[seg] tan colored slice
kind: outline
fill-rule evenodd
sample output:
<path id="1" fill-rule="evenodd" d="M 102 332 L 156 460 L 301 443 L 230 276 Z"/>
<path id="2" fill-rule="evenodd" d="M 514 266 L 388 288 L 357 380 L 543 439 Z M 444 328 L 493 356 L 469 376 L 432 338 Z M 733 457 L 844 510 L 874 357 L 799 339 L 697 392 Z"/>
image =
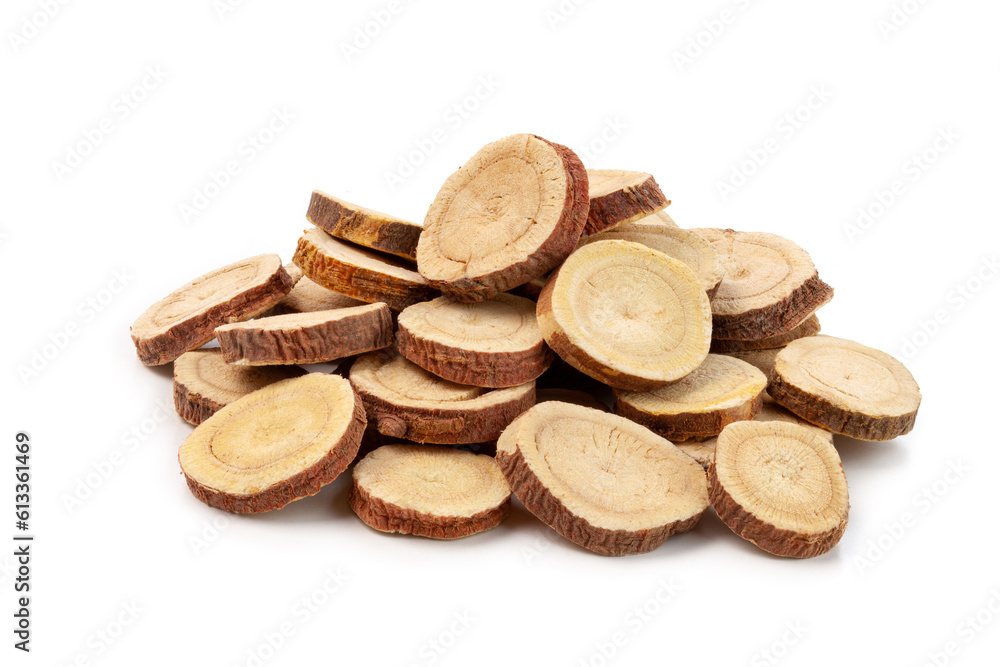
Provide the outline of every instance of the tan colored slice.
<path id="1" fill-rule="evenodd" d="M 636 222 L 623 223 L 613 228 L 585 237 L 580 244 L 587 244 L 602 240 L 616 240 L 636 242 L 663 253 L 682 262 L 692 269 L 701 281 L 710 298 L 715 294 L 723 278 L 724 272 L 720 258 L 713 245 L 697 233 L 656 222 L 648 222 L 644 219 Z"/>
<path id="2" fill-rule="evenodd" d="M 461 303 L 443 297 L 411 306 L 400 314 L 398 319 L 397 348 L 402 355 L 424 369 L 444 379 L 463 384 L 495 388 L 517 386 L 536 379 L 551 365 L 553 356 L 543 339 L 535 314 L 535 302 L 506 293 L 489 300 L 472 303 Z"/>
<path id="3" fill-rule="evenodd" d="M 885 353 L 849 340 L 827 336 L 813 336 L 792 342 L 777 355 L 768 393 L 778 402 L 800 417 L 827 430 L 861 440 L 886 441 L 910 432 L 914 425 L 921 398 L 919 386 L 905 366 L 893 357 Z"/>
<path id="4" fill-rule="evenodd" d="M 197 427 L 180 447 L 179 461 L 190 490 L 201 501 L 213 507 L 236 513 L 257 513 L 278 509 L 297 499 L 315 494 L 347 468 L 357 453 L 366 425 L 364 406 L 346 379 L 334 375 L 311 373 L 302 377 L 276 382 L 227 405 Z"/>
<path id="5" fill-rule="evenodd" d="M 609 408 L 595 396 L 587 392 L 578 390 L 558 388 L 536 388 L 536 404 L 548 401 L 554 401 L 573 404 L 598 410 L 605 412 L 610 412 Z"/>
<path id="6" fill-rule="evenodd" d="M 776 348 L 774 349 L 750 350 L 726 352 L 724 354 L 744 361 L 754 366 L 770 378 L 772 372 L 774 367 L 775 358 L 782 348 Z"/>
<path id="7" fill-rule="evenodd" d="M 461 301 L 482 301 L 526 283 L 551 271 L 573 251 L 583 230 L 589 205 L 587 174 L 579 158 L 570 149 L 529 134 L 519 134 L 488 144 L 447 180 L 428 211 L 418 247 L 418 268 L 429 283 L 454 299 Z"/>
<path id="8" fill-rule="evenodd" d="M 369 419 L 379 432 L 388 436 L 422 443 L 449 444 L 481 443 L 496 439 L 511 421 L 535 403 L 534 381 L 510 388 L 492 390 L 450 382 L 428 372 L 409 361 L 392 348 L 360 356 L 350 369 L 350 381 L 364 402 Z"/>
<path id="9" fill-rule="evenodd" d="M 246 320 L 265 312 L 277 303 L 292 289 L 294 282 L 282 266 L 280 258 L 272 254 L 252 257 L 226 266 L 204 275 L 184 285 L 150 307 L 131 326 L 131 336 L 142 364 L 151 366 L 164 364 L 176 359 L 183 353 L 200 347 L 214 338 L 216 326 Z"/>
<path id="10" fill-rule="evenodd" d="M 356 299 L 371 303 L 384 302 L 393 310 L 401 311 L 407 306 L 436 297 L 438 293 L 416 272 L 402 261 L 354 246 L 334 238 L 321 229 L 313 228 L 305 231 L 300 239 L 293 260 L 303 271 L 307 277 L 324 287 Z"/>
<path id="11" fill-rule="evenodd" d="M 375 250 L 388 253 L 415 262 L 417 244 L 423 228 L 417 224 L 350 203 L 316 190 L 312 194 L 306 216 L 309 221 L 333 236 Z"/>
<path id="12" fill-rule="evenodd" d="M 768 379 L 761 371 L 749 364 L 729 356 L 709 354 L 699 367 L 677 382 L 646 392 L 615 390 L 615 412 L 644 426 L 673 442 L 694 439 L 702 439 L 718 435 L 727 425 L 736 421 L 753 419 L 761 410 Z"/>
<path id="13" fill-rule="evenodd" d="M 716 229 L 694 229 L 715 246 L 723 262 L 725 277 L 712 301 L 714 338 L 730 340 L 755 340 L 780 335 L 793 329 L 833 298 L 833 289 L 821 280 L 809 255 L 793 242 L 773 234 Z"/>
<path id="14" fill-rule="evenodd" d="M 225 363 L 220 348 L 208 348 L 183 353 L 173 364 L 173 392 L 175 408 L 179 416 L 191 424 L 198 425 L 227 405 L 259 389 L 278 381 L 303 375 L 305 371 L 298 367 L 241 367 Z"/>
<path id="15" fill-rule="evenodd" d="M 667 441 L 641 426 L 619 416 L 567 403 L 544 402 L 529 410 L 506 429 L 497 444 L 497 459 L 516 497 L 537 517 L 572 542 L 602 555 L 626 555 L 648 552 L 662 544 L 669 536 L 694 528 L 709 503 L 705 473 L 699 465 Z"/>
<path id="16" fill-rule="evenodd" d="M 664 210 L 660 210 L 648 216 L 646 216 L 635 221 L 636 222 L 648 225 L 665 225 L 675 227 L 679 227 L 672 217 Z"/>
<path id="17" fill-rule="evenodd" d="M 292 263 L 284 267 L 295 282 L 295 286 L 267 315 L 274 315 L 332 310 L 362 305 L 367 302 L 349 297 L 324 287 L 304 276 L 303 271 Z"/>
<path id="18" fill-rule="evenodd" d="M 406 444 L 389 444 L 376 449 L 357 464 L 353 471 L 353 483 L 349 498 L 351 507 L 364 523 L 379 531 L 417 535 L 437 539 L 455 539 L 485 531 L 497 526 L 509 513 L 511 491 L 495 459 L 491 457 L 451 448 Z"/>
<path id="19" fill-rule="evenodd" d="M 588 170 L 590 206 L 587 223 L 584 230 L 585 235 L 593 234 L 620 224 L 640 219 L 662 210 L 671 203 L 662 192 L 652 175 L 642 172 L 615 170 Z"/>
<path id="20" fill-rule="evenodd" d="M 232 364 L 253 366 L 322 363 L 384 348 L 392 344 L 393 332 L 391 312 L 385 303 L 376 303 L 334 310 L 280 315 L 218 327 L 216 333 L 225 361 Z"/>
<path id="21" fill-rule="evenodd" d="M 848 521 L 849 504 L 847 483 L 839 455 L 828 439 L 807 428 L 783 422 L 738 422 L 727 427 L 718 438 L 714 460 L 708 471 L 709 491 L 713 506 L 721 519 L 738 535 L 770 553 L 785 557 L 808 558 L 828 552 L 842 537 Z"/>
<path id="22" fill-rule="evenodd" d="M 821 330 L 821 325 L 816 315 L 812 315 L 793 329 L 783 334 L 761 339 L 749 341 L 729 340 L 713 338 L 712 345 L 712 352 L 727 353 L 748 350 L 761 350 L 782 348 L 792 341 L 802 338 L 819 334 Z"/>
<path id="23" fill-rule="evenodd" d="M 580 371 L 615 388 L 646 391 L 682 378 L 700 365 L 708 353 L 711 337 L 711 309 L 701 281 L 687 265 L 660 252 L 634 242 L 610 240 L 594 242 L 579 248 L 547 283 L 539 299 L 537 309 L 540 327 L 547 343 L 562 358 Z"/>

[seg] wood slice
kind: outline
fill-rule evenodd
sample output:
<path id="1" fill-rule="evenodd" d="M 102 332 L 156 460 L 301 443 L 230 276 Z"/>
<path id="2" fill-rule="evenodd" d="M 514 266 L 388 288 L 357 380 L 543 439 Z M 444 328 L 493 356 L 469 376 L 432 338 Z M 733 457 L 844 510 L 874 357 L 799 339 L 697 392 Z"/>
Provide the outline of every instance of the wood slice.
<path id="1" fill-rule="evenodd" d="M 179 461 L 190 490 L 201 501 L 213 507 L 236 513 L 259 513 L 281 508 L 293 501 L 316 493 L 345 470 L 357 453 L 366 424 L 364 407 L 347 380 L 334 375 L 311 373 L 302 377 L 276 382 L 235 401 L 220 410 L 197 427 L 180 448 Z"/>
<path id="2" fill-rule="evenodd" d="M 828 336 L 813 336 L 792 342 L 777 355 L 768 392 L 775 400 L 802 418 L 827 430 L 861 440 L 886 441 L 910 432 L 914 425 L 921 398 L 919 386 L 905 366 L 890 355 L 852 341 Z"/>
<path id="3" fill-rule="evenodd" d="M 744 361 L 754 366 L 770 378 L 773 371 L 775 358 L 782 348 L 776 348 L 774 349 L 750 350 L 726 352 L 724 354 Z"/>
<path id="4" fill-rule="evenodd" d="M 787 239 L 772 234 L 716 229 L 694 229 L 715 246 L 723 262 L 725 276 L 712 302 L 714 337 L 729 340 L 756 340 L 786 333 L 800 324 L 833 297 L 833 289 L 821 280 L 808 253 Z"/>
<path id="5" fill-rule="evenodd" d="M 794 424 L 778 422 L 738 422 L 727 427 L 718 438 L 715 456 L 708 473 L 710 497 L 720 518 L 738 535 L 772 554 L 788 557 L 809 558 L 828 552 L 843 536 L 848 520 L 849 503 L 847 483 L 839 455 L 831 443 L 813 431 Z"/>
<path id="6" fill-rule="evenodd" d="M 225 363 L 220 348 L 208 348 L 183 353 L 173 364 L 173 393 L 175 409 L 180 417 L 191 424 L 198 425 L 227 405 L 250 393 L 278 381 L 304 375 L 305 371 L 297 366 L 287 367 L 240 367 Z"/>
<path id="7" fill-rule="evenodd" d="M 567 539 L 601 555 L 624 555 L 648 552 L 663 543 L 670 535 L 694 528 L 709 503 L 705 473 L 700 466 L 667 441 L 640 425 L 615 415 L 567 403 L 549 402 L 540 403 L 512 423 L 504 432 L 497 444 L 497 459 L 513 491 L 528 510 Z"/>
<path id="8" fill-rule="evenodd" d="M 615 412 L 648 428 L 671 441 L 679 441 L 708 438 L 719 434 L 727 425 L 736 421 L 753 419 L 761 410 L 768 379 L 761 371 L 749 364 L 729 356 L 710 354 L 699 367 L 677 382 L 646 392 L 615 390 Z"/>
<path id="9" fill-rule="evenodd" d="M 397 348 L 404 357 L 437 376 L 462 384 L 494 388 L 517 386 L 536 379 L 551 365 L 553 355 L 544 342 L 536 318 L 534 301 L 507 294 L 500 294 L 492 299 L 474 303 L 461 303 L 442 297 L 406 308 L 398 317 Z"/>
<path id="10" fill-rule="evenodd" d="M 495 440 L 511 421 L 535 403 L 534 381 L 510 388 L 491 390 L 450 382 L 428 372 L 406 359 L 391 348 L 359 357 L 350 369 L 350 381 L 364 401 L 369 419 L 383 435 L 423 443 L 446 444 L 480 443 Z"/>
<path id="11" fill-rule="evenodd" d="M 294 282 L 282 266 L 280 258 L 274 254 L 252 257 L 226 266 L 204 275 L 184 285 L 148 308 L 131 326 L 131 336 L 142 364 L 151 366 L 164 364 L 176 359 L 183 353 L 200 347 L 214 338 L 216 326 L 246 320 L 265 312 L 278 302 L 292 289 Z"/>
<path id="12" fill-rule="evenodd" d="M 821 325 L 816 315 L 814 314 L 786 333 L 761 339 L 749 341 L 729 340 L 713 338 L 711 348 L 713 352 L 726 353 L 737 351 L 775 349 L 782 348 L 792 341 L 820 333 Z"/>
<path id="13" fill-rule="evenodd" d="M 365 304 L 366 302 L 346 296 L 322 286 L 305 276 L 301 269 L 293 264 L 289 264 L 284 267 L 296 284 L 289 293 L 266 314 L 270 316 L 284 314 L 324 311 L 357 306 Z"/>
<path id="14" fill-rule="evenodd" d="M 581 240 L 581 246 L 600 240 L 616 240 L 636 242 L 663 253 L 686 264 L 698 276 L 710 298 L 716 293 L 724 275 L 722 263 L 714 246 L 697 233 L 666 225 L 661 222 L 648 222 L 644 220 L 620 224 L 613 228 L 588 236 Z"/>
<path id="15" fill-rule="evenodd" d="M 436 297 L 437 293 L 422 277 L 403 262 L 349 244 L 334 238 L 319 228 L 314 228 L 305 231 L 299 242 L 293 261 L 302 269 L 306 276 L 322 286 L 348 296 L 370 303 L 384 302 L 393 310 L 401 311 L 408 306 Z"/>
<path id="16" fill-rule="evenodd" d="M 381 532 L 410 534 L 439 539 L 454 539 L 468 536 L 496 527 L 509 513 L 511 491 L 495 459 L 491 457 L 451 448 L 422 445 L 390 444 L 381 447 L 369 454 L 355 466 L 349 500 L 351 507 L 364 523 Z"/>
<path id="17" fill-rule="evenodd" d="M 569 149 L 532 135 L 522 134 L 506 138 L 486 146 L 446 181 L 428 212 L 418 247 L 419 272 L 435 287 L 454 299 L 461 301 L 482 301 L 549 273 L 573 251 L 581 235 L 589 207 L 587 174 L 579 158 Z"/>
<path id="18" fill-rule="evenodd" d="M 614 170 L 587 170 L 589 185 L 589 212 L 584 234 L 593 234 L 616 225 L 646 217 L 665 208 L 671 203 L 662 192 L 652 175 L 641 172 Z"/>
<path id="19" fill-rule="evenodd" d="M 587 392 L 578 390 L 557 388 L 536 388 L 536 404 L 548 401 L 554 401 L 573 404 L 598 410 L 605 412 L 610 412 L 609 408 L 600 400 L 595 396 Z"/>
<path id="20" fill-rule="evenodd" d="M 615 240 L 588 243 L 572 254 L 543 289 L 537 305 L 538 320 L 545 340 L 556 353 L 575 368 L 613 387 L 639 391 L 646 391 L 679 379 L 698 367 L 708 354 L 711 337 L 711 307 L 701 282 L 686 264 L 640 244 Z"/>
<path id="21" fill-rule="evenodd" d="M 333 236 L 365 247 L 384 252 L 416 262 L 416 250 L 419 238 L 423 228 L 417 224 L 349 203 L 317 190 L 312 193 L 306 216 L 310 222 Z"/>
<path id="22" fill-rule="evenodd" d="M 714 458 L 717 438 L 711 438 L 704 441 L 692 441 L 676 443 L 676 447 L 682 452 L 693 459 L 697 463 L 707 472 Z"/>
<path id="23" fill-rule="evenodd" d="M 380 349 L 392 345 L 393 331 L 391 312 L 386 304 L 378 303 L 334 310 L 280 315 L 218 327 L 216 333 L 225 361 L 231 364 L 254 366 L 323 363 Z"/>

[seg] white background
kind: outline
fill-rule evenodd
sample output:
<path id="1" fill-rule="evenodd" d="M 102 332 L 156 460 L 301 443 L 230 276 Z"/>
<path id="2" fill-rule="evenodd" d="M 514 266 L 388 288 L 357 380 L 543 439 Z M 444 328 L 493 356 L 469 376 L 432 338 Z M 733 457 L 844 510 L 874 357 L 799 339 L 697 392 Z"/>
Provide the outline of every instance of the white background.
<path id="1" fill-rule="evenodd" d="M 992 665 L 1000 645 L 1000 617 L 986 610 L 977 631 L 964 619 L 1000 602 L 995 519 L 996 284 L 996 178 L 1000 4 L 984 1 L 906 3 L 891 33 L 892 0 L 706 2 L 568 1 L 557 21 L 558 3 L 405 2 L 358 54 L 343 50 L 388 2 L 248 1 L 221 15 L 211 0 L 149 3 L 104 0 L 66 3 L 47 21 L 32 0 L 7 0 L 1 18 L 0 255 L 7 306 L 3 329 L 2 530 L 5 545 L 13 532 L 13 436 L 21 428 L 33 437 L 33 653 L 13 651 L 11 548 L 1 550 L 3 664 L 240 665 L 286 622 L 293 632 L 262 664 L 493 665 L 709 664 L 922 665 L 954 641 L 948 665 Z M 887 351 L 906 361 L 922 386 L 924 401 L 915 432 L 892 443 L 868 444 L 839 439 L 853 505 L 848 533 L 831 554 L 805 562 L 772 557 L 734 536 L 710 511 L 696 529 L 643 556 L 605 559 L 573 546 L 519 508 L 497 530 L 452 543 L 377 534 L 347 508 L 345 477 L 314 497 L 262 517 L 229 517 L 194 500 L 179 473 L 176 450 L 191 429 L 170 411 L 170 368 L 145 369 L 135 358 L 128 326 L 147 306 L 190 278 L 245 256 L 274 251 L 289 261 L 314 187 L 419 222 L 442 181 L 483 144 L 514 132 L 532 132 L 577 149 L 591 167 L 650 170 L 675 204 L 668 210 L 683 227 L 716 226 L 783 234 L 808 249 L 837 296 L 820 314 L 825 330 Z M 241 169 L 195 216 L 181 211 L 233 159 Z M 901 193 L 859 236 L 846 230 L 898 178 Z M 298 605 L 337 571 L 348 580 L 307 618 Z M 252 157 L 244 141 L 266 128 L 276 109 L 295 117 Z M 142 611 L 109 645 L 96 633 L 110 630 L 131 603 Z M 734 192 L 720 193 L 735 169 L 754 172 Z M 421 163 L 399 183 L 386 179 L 403 161 Z M 103 121 L 111 130 L 95 147 L 79 146 Z M 623 643 L 608 660 L 599 651 L 618 632 Z M 766 147 L 773 149 L 762 167 L 741 164 Z M 667 603 L 656 600 L 663 580 L 678 589 Z M 75 168 L 60 168 L 74 150 L 88 153 Z M 937 314 L 942 322 L 928 337 L 920 326 Z M 911 160 L 929 150 L 926 170 Z M 890 532 L 909 513 L 910 526 Z"/>

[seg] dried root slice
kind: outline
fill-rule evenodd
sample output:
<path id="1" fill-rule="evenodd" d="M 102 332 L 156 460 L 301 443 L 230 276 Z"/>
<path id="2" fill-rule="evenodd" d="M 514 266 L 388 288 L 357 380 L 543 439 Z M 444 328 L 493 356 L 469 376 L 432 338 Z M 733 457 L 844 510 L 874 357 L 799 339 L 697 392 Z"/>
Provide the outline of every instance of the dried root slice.
<path id="1" fill-rule="evenodd" d="M 573 404 L 598 410 L 605 412 L 610 412 L 609 408 L 595 396 L 587 392 L 572 389 L 550 388 L 536 388 L 536 404 L 548 401 L 554 401 Z"/>
<path id="2" fill-rule="evenodd" d="M 451 448 L 406 444 L 392 444 L 379 447 L 355 465 L 349 501 L 352 508 L 364 523 L 382 532 L 410 534 L 439 539 L 453 539 L 469 536 L 495 527 L 508 515 L 510 508 L 510 489 L 496 461 L 491 457 Z"/>
<path id="3" fill-rule="evenodd" d="M 702 439 L 718 435 L 726 426 L 736 421 L 753 419 L 761 410 L 768 381 L 767 377 L 752 365 L 729 356 L 710 354 L 699 367 L 679 381 L 647 392 L 615 390 L 615 412 L 648 428 L 671 441 Z"/>
<path id="4" fill-rule="evenodd" d="M 398 320 L 397 347 L 402 355 L 422 368 L 450 381 L 468 385 L 496 388 L 517 386 L 536 379 L 551 365 L 553 356 L 543 339 L 536 318 L 534 301 L 507 294 L 501 294 L 489 300 L 473 303 L 461 303 L 443 297 L 411 306 L 400 314 Z"/>
<path id="5" fill-rule="evenodd" d="M 761 350 L 782 348 L 792 341 L 805 337 L 817 335 L 821 330 L 821 325 L 816 315 L 812 315 L 800 324 L 786 333 L 761 339 L 750 341 L 729 340 L 713 338 L 711 348 L 713 352 L 726 353 L 749 350 Z"/>
<path id="6" fill-rule="evenodd" d="M 682 452 L 693 459 L 696 462 L 707 472 L 714 458 L 717 438 L 711 438 L 704 441 L 694 441 L 677 443 L 676 447 Z"/>
<path id="7" fill-rule="evenodd" d="M 335 237 L 355 243 L 368 248 L 398 256 L 415 262 L 417 244 L 423 228 L 419 225 L 343 201 L 317 190 L 313 192 L 306 216 L 310 222 Z"/>
<path id="8" fill-rule="evenodd" d="M 736 534 L 774 555 L 802 558 L 818 556 L 830 550 L 842 537 L 847 525 L 849 505 L 847 482 L 838 453 L 829 440 L 808 429 L 793 424 L 778 422 L 739 422 L 728 426 L 718 438 L 714 460 L 708 471 L 709 491 L 712 502 L 719 516 Z"/>
<path id="9" fill-rule="evenodd" d="M 321 229 L 315 228 L 305 231 L 299 242 L 293 261 L 301 268 L 307 277 L 326 288 L 369 303 L 385 302 L 392 310 L 402 311 L 407 306 L 436 297 L 436 291 L 417 273 L 402 262 L 357 247 L 333 238 Z"/>
<path id="10" fill-rule="evenodd" d="M 528 133 L 506 138 L 486 146 L 446 181 L 428 212 L 418 247 L 418 270 L 434 286 L 458 301 L 480 301 L 510 290 L 550 272 L 573 251 L 581 235 L 589 207 L 587 174 L 579 158 L 569 149 Z"/>
<path id="11" fill-rule="evenodd" d="M 692 269 L 701 281 L 710 298 L 715 294 L 723 278 L 724 272 L 720 258 L 713 245 L 697 233 L 663 224 L 662 222 L 648 222 L 644 219 L 636 222 L 623 223 L 613 228 L 584 238 L 580 244 L 586 244 L 602 240 L 616 240 L 636 242 L 663 253 L 682 262 Z"/>
<path id="12" fill-rule="evenodd" d="M 634 221 L 646 225 L 665 225 L 673 227 L 679 227 L 672 217 L 664 210 L 662 210 Z"/>
<path id="13" fill-rule="evenodd" d="M 216 326 L 246 320 L 265 312 L 278 302 L 292 289 L 294 282 L 282 266 L 280 258 L 276 255 L 259 255 L 226 266 L 204 275 L 184 285 L 150 307 L 132 324 L 131 335 L 141 362 L 148 366 L 160 365 L 175 360 L 183 353 L 200 347 L 214 338 Z"/>
<path id="14" fill-rule="evenodd" d="M 399 355 L 393 348 L 360 356 L 350 369 L 350 381 L 363 400 L 369 419 L 379 432 L 388 436 L 422 443 L 447 444 L 481 443 L 496 439 L 511 421 L 535 403 L 534 381 L 510 388 L 492 390 L 453 383 L 428 372 Z"/>
<path id="15" fill-rule="evenodd" d="M 694 229 L 715 246 L 721 257 L 725 270 L 725 276 L 712 302 L 714 338 L 730 340 L 756 340 L 786 333 L 800 324 L 833 297 L 833 289 L 821 280 L 808 253 L 787 239 L 772 234 L 715 229 Z"/>
<path id="16" fill-rule="evenodd" d="M 776 356 L 780 352 L 782 348 L 776 348 L 775 349 L 749 350 L 727 352 L 724 354 L 746 362 L 757 368 L 770 378 L 773 371 Z"/>
<path id="17" fill-rule="evenodd" d="M 280 315 L 218 327 L 216 333 L 225 361 L 231 364 L 254 366 L 321 363 L 352 356 L 384 348 L 392 344 L 393 332 L 391 313 L 386 303 L 378 303 L 334 310 Z"/>
<path id="18" fill-rule="evenodd" d="M 274 315 L 324 311 L 363 305 L 364 301 L 358 300 L 328 289 L 310 279 L 305 277 L 301 269 L 293 264 L 288 264 L 285 268 L 296 284 L 292 289 L 267 315 Z"/>
<path id="19" fill-rule="evenodd" d="M 345 470 L 357 453 L 366 425 L 364 406 L 345 379 L 332 375 L 313 373 L 301 377 L 276 382 L 231 403 L 198 426 L 180 447 L 179 461 L 190 490 L 201 501 L 213 507 L 236 513 L 257 513 L 278 509 L 297 499 L 314 494 Z"/>
<path id="20" fill-rule="evenodd" d="M 593 234 L 616 225 L 646 217 L 663 209 L 671 203 L 665 196 L 652 176 L 648 173 L 617 170 L 587 170 L 590 202 L 589 212 L 584 234 Z"/>
<path id="21" fill-rule="evenodd" d="M 709 503 L 705 473 L 700 466 L 667 441 L 639 425 L 618 416 L 567 403 L 544 402 L 529 410 L 506 429 L 497 444 L 497 459 L 516 497 L 537 517 L 572 542 L 602 555 L 624 555 L 648 552 L 663 543 L 670 535 L 694 528 Z"/>
<path id="22" fill-rule="evenodd" d="M 886 441 L 912 431 L 921 399 L 920 387 L 905 366 L 890 355 L 852 341 L 828 336 L 813 336 L 792 342 L 777 355 L 768 393 L 778 402 L 800 417 L 827 430 L 862 440 Z"/>
<path id="23" fill-rule="evenodd" d="M 537 305 L 538 320 L 545 340 L 556 353 L 575 368 L 613 387 L 639 391 L 649 390 L 684 377 L 702 363 L 708 353 L 711 336 L 711 311 L 708 298 L 699 279 L 685 264 L 640 244 L 610 239 L 588 244 L 575 251 L 544 288 Z"/>

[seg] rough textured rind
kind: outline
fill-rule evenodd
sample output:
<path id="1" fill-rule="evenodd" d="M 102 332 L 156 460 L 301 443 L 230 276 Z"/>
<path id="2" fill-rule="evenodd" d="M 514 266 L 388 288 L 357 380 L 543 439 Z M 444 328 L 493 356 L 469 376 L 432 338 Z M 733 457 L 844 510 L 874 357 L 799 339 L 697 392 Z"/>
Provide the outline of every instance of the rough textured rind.
<path id="1" fill-rule="evenodd" d="M 711 352 L 726 353 L 753 350 L 775 349 L 784 347 L 789 343 L 800 338 L 819 334 L 821 330 L 820 322 L 814 314 L 786 333 L 752 341 L 730 340 L 721 339 L 713 336 Z"/>
<path id="2" fill-rule="evenodd" d="M 423 228 L 419 225 L 343 201 L 317 190 L 312 193 L 306 216 L 309 221 L 334 236 L 372 249 L 392 254 L 416 262 L 416 250 L 420 234 Z"/>
<path id="3" fill-rule="evenodd" d="M 816 274 L 785 299 L 766 307 L 749 311 L 738 315 L 725 315 L 713 314 L 713 338 L 732 340 L 753 341 L 780 335 L 789 332 L 797 327 L 833 298 L 834 290 Z"/>
<path id="4" fill-rule="evenodd" d="M 690 412 L 671 415 L 667 418 L 661 415 L 655 415 L 639 409 L 624 401 L 615 400 L 615 413 L 634 421 L 675 443 L 698 439 L 708 438 L 718 434 L 728 425 L 734 422 L 753 419 L 762 409 L 765 391 L 763 388 L 754 398 L 747 402 L 724 409 L 707 412 Z"/>
<path id="5" fill-rule="evenodd" d="M 372 496 L 356 483 L 350 489 L 349 502 L 351 507 L 364 523 L 379 531 L 417 535 L 437 539 L 455 539 L 469 536 L 492 528 L 498 525 L 508 516 L 510 509 L 510 499 L 494 509 L 481 512 L 471 517 L 450 517 L 445 520 L 439 517 L 400 507 Z"/>
<path id="6" fill-rule="evenodd" d="M 613 190 L 608 193 L 590 198 L 588 218 L 584 230 L 584 235 L 593 234 L 616 225 L 646 217 L 666 207 L 671 203 L 661 190 L 652 175 L 639 172 L 617 172 L 606 170 L 588 170 L 588 178 L 593 183 L 594 177 L 606 173 L 617 173 L 633 175 L 636 184 Z"/>

